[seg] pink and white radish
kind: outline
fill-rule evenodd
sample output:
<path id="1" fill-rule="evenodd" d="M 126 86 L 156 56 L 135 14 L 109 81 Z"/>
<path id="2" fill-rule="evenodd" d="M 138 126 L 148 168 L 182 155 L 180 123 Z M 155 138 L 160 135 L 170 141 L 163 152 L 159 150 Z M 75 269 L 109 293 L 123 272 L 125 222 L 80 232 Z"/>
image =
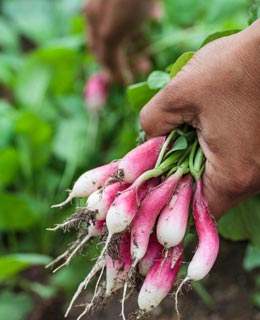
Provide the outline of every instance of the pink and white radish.
<path id="1" fill-rule="evenodd" d="M 150 235 L 154 226 L 156 219 L 164 206 L 165 206 L 171 197 L 176 188 L 179 181 L 184 171 L 184 167 L 180 167 L 177 172 L 168 178 L 159 185 L 153 188 L 146 196 L 142 202 L 140 207 L 133 222 L 131 229 L 131 254 L 135 264 L 141 260 L 144 256 L 147 250 Z"/>
<path id="2" fill-rule="evenodd" d="M 121 193 L 116 198 L 109 209 L 106 219 L 106 224 L 108 231 L 108 236 L 104 247 L 100 255 L 101 258 L 106 252 L 108 246 L 114 234 L 120 233 L 126 230 L 126 229 L 131 223 L 136 213 L 141 201 L 149 190 L 157 184 L 157 179 L 153 179 L 146 182 L 140 186 L 136 187 L 134 184 L 132 185 Z"/>
<path id="3" fill-rule="evenodd" d="M 218 254 L 219 248 L 219 238 L 215 221 L 211 215 L 209 211 L 207 201 L 203 192 L 203 188 L 201 178 L 196 183 L 196 187 L 194 192 L 193 207 L 193 214 L 196 228 L 198 235 L 199 241 L 197 249 L 189 265 L 187 273 L 187 277 L 193 280 L 197 281 L 202 279 L 209 273 L 211 269 L 214 264 Z"/>
<path id="4" fill-rule="evenodd" d="M 130 233 L 126 232 L 121 239 L 118 252 L 118 257 L 114 258 L 107 255 L 106 274 L 106 295 L 109 296 L 115 291 L 123 287 L 124 281 L 131 266 L 132 262 L 130 251 Z"/>
<path id="5" fill-rule="evenodd" d="M 93 74 L 89 79 L 85 87 L 84 92 L 84 98 L 87 108 L 92 112 L 98 112 L 105 104 L 107 100 L 108 94 L 108 78 L 105 73 L 98 72 L 100 73 Z"/>
<path id="6" fill-rule="evenodd" d="M 61 207 L 70 202 L 73 198 L 80 197 L 88 197 L 92 193 L 99 189 L 109 178 L 115 176 L 119 165 L 119 161 L 115 161 L 110 163 L 96 168 L 88 171 L 84 173 L 78 178 L 69 194 L 68 198 L 60 204 L 53 205 L 52 208 Z"/>
<path id="7" fill-rule="evenodd" d="M 187 271 L 187 275 L 178 288 L 176 292 L 175 298 L 175 302 L 176 310 L 179 316 L 178 307 L 178 302 L 177 298 L 180 290 L 184 283 L 190 280 L 198 281 L 202 279 L 209 273 L 215 262 L 218 254 L 219 248 L 219 238 L 216 225 L 214 218 L 210 214 L 206 198 L 203 191 L 203 187 L 201 178 L 199 178 L 196 183 L 193 200 L 193 212 L 194 220 L 199 241 L 198 246 L 194 255 L 188 267 Z"/>
<path id="8" fill-rule="evenodd" d="M 109 233 L 109 238 L 114 234 L 122 232 L 130 225 L 135 215 L 142 200 L 149 190 L 153 188 L 157 183 L 157 179 L 153 179 L 145 182 L 140 186 L 136 186 L 133 184 L 128 188 L 119 194 L 115 199 L 108 211 L 106 219 L 106 222 Z"/>
<path id="9" fill-rule="evenodd" d="M 168 249 L 177 245 L 183 240 L 185 233 L 187 225 L 190 204 L 192 192 L 192 175 L 188 175 L 181 179 L 170 201 L 163 209 L 159 217 L 157 224 L 157 236 L 158 240 L 164 247 Z"/>
<path id="10" fill-rule="evenodd" d="M 143 276 L 146 276 L 152 266 L 156 260 L 156 259 L 160 258 L 161 254 L 163 250 L 163 246 L 158 242 L 157 238 L 156 233 L 153 233 L 150 237 L 148 247 L 145 255 L 140 261 L 138 265 L 140 274 Z"/>
<path id="11" fill-rule="evenodd" d="M 86 205 L 86 209 L 95 212 L 95 219 L 98 220 L 105 220 L 108 211 L 115 198 L 118 193 L 119 192 L 124 190 L 129 187 L 129 184 L 127 184 L 123 182 L 115 182 L 115 183 L 107 185 L 107 186 L 92 193 L 88 198 Z"/>
<path id="12" fill-rule="evenodd" d="M 124 156 L 120 162 L 118 169 L 119 177 L 123 176 L 123 181 L 130 183 L 134 182 L 141 174 L 148 170 L 152 169 L 155 165 L 161 149 L 165 140 L 165 137 L 157 137 L 152 139 L 151 139 L 137 147 L 132 150 Z"/>
<path id="13" fill-rule="evenodd" d="M 175 280 L 177 276 L 182 262 L 183 246 L 177 246 L 170 249 L 169 254 L 166 259 L 162 253 L 160 259 L 156 260 L 147 275 L 138 296 L 138 304 L 139 308 L 145 312 L 149 312 L 158 306 L 163 299 L 168 295 L 174 284 Z"/>

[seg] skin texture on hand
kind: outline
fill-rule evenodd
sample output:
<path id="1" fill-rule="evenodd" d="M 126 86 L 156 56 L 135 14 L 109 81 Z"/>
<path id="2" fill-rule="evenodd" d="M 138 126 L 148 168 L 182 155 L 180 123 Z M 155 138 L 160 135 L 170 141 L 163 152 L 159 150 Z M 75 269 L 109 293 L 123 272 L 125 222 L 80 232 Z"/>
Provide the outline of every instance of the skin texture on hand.
<path id="1" fill-rule="evenodd" d="M 129 66 L 129 63 L 126 51 L 127 46 L 130 41 L 132 36 L 140 31 L 141 26 L 149 14 L 152 0 L 88 0 L 84 10 L 88 21 L 88 42 L 90 49 L 104 68 L 105 68 L 112 80 L 119 83 L 131 83 L 133 79 L 133 76 Z"/>
<path id="2" fill-rule="evenodd" d="M 196 128 L 200 144 L 206 157 L 206 165 L 203 177 L 204 190 L 212 213 L 217 219 L 230 208 L 243 199 L 260 192 L 260 49 L 260 19 L 243 31 L 234 35 L 222 38 L 208 44 L 199 50 L 170 83 L 162 90 L 142 109 L 140 117 L 142 127 L 147 133 L 149 137 L 166 134 L 179 125 L 186 123 Z"/>

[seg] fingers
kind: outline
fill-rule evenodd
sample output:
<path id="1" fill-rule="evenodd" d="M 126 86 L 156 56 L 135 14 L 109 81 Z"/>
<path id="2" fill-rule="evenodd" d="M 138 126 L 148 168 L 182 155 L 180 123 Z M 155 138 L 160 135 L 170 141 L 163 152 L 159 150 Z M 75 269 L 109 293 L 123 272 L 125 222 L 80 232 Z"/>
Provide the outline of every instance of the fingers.
<path id="1" fill-rule="evenodd" d="M 191 83 L 183 77 L 178 77 L 172 79 L 170 83 L 147 103 L 141 111 L 140 116 L 140 121 L 142 127 L 149 137 L 163 135 L 169 132 L 174 128 L 184 123 L 197 127 L 197 110 L 196 103 L 192 101 L 196 93 Z"/>
<path id="2" fill-rule="evenodd" d="M 205 171 L 202 177 L 203 183 L 203 187 L 206 198 L 208 202 L 209 208 L 212 215 L 217 219 L 221 218 L 234 204 L 233 200 L 228 192 L 225 192 L 228 182 L 225 177 L 220 175 L 215 169 L 207 159 Z"/>
<path id="3" fill-rule="evenodd" d="M 127 57 L 125 51 L 124 45 L 120 44 L 110 45 L 103 41 L 98 41 L 97 54 L 98 59 L 104 68 L 108 73 L 111 80 L 119 84 L 124 85 L 131 83 L 133 80 L 133 76 L 129 66 Z"/>

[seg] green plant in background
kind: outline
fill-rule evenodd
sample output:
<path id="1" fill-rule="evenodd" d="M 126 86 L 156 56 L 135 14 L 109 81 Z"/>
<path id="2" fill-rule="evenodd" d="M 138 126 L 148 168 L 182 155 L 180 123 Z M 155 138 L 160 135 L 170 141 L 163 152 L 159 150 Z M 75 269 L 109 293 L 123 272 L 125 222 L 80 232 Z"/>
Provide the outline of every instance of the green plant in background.
<path id="1" fill-rule="evenodd" d="M 86 264 L 85 257 L 79 258 L 71 265 L 54 276 L 49 277 L 42 267 L 49 261 L 51 255 L 56 255 L 64 249 L 70 235 L 53 234 L 44 230 L 71 213 L 68 209 L 62 213 L 50 209 L 50 204 L 64 197 L 64 190 L 73 184 L 74 177 L 90 168 L 120 157 L 132 148 L 139 128 L 138 121 L 138 113 L 141 107 L 161 88 L 169 81 L 198 48 L 207 34 L 221 30 L 236 30 L 246 27 L 248 4 L 248 0 L 228 1 L 219 0 L 206 3 L 201 0 L 165 0 L 165 17 L 161 23 L 152 22 L 145 28 L 152 45 L 146 50 L 152 53 L 153 69 L 165 69 L 170 61 L 174 61 L 182 52 L 187 51 L 166 72 L 156 71 L 151 74 L 147 81 L 131 86 L 128 90 L 128 96 L 133 109 L 129 106 L 124 90 L 115 86 L 111 88 L 108 103 L 100 112 L 98 120 L 94 122 L 84 103 L 83 89 L 89 76 L 100 68 L 85 47 L 85 22 L 80 10 L 83 1 L 59 0 L 3 0 L 1 4 L 0 29 L 0 137 L 0 279 L 1 283 L 0 304 L 0 318 L 21 319 L 31 311 L 34 304 L 33 295 L 37 295 L 44 299 L 51 299 L 59 291 L 69 294 L 91 266 Z M 218 227 L 222 235 L 233 240 L 252 240 L 245 259 L 245 266 L 248 270 L 259 266 L 259 253 L 260 239 L 257 233 L 257 222 L 260 218 L 258 197 L 241 204 L 235 220 L 232 212 L 221 220 Z M 256 0 L 250 10 L 250 22 L 258 16 Z M 94 244 L 88 256 L 88 261 L 97 254 Z M 245 221 L 244 216 L 248 210 L 252 210 L 251 218 Z M 30 277 L 38 267 L 42 271 L 34 278 Z M 260 301 L 256 294 L 254 302 Z"/>
<path id="2" fill-rule="evenodd" d="M 119 157 L 131 148 L 138 131 L 135 111 L 127 106 L 127 102 L 122 89 L 116 87 L 112 88 L 109 101 L 99 115 L 99 124 L 93 121 L 84 102 L 83 90 L 88 77 L 99 68 L 93 58 L 85 48 L 85 21 L 80 12 L 81 1 L 21 1 L 2 1 L 2 14 L 0 18 L 0 44 L 1 48 L 0 59 L 0 132 L 1 136 L 0 149 L 0 279 L 3 289 L 0 298 L 0 318 L 20 319 L 33 308 L 32 296 L 36 294 L 44 299 L 48 299 L 54 296 L 59 289 L 68 293 L 86 271 L 81 260 L 46 282 L 47 273 L 41 268 L 40 274 L 32 276 L 39 265 L 43 266 L 50 261 L 50 255 L 54 255 L 61 251 L 64 244 L 63 238 L 70 236 L 47 232 L 45 227 L 52 226 L 60 217 L 59 211 L 50 210 L 50 206 L 58 197 L 64 197 L 64 191 L 72 183 L 75 176 L 93 166 Z M 12 293 L 13 288 L 18 288 L 22 294 Z M 9 299 L 17 301 L 11 309 Z M 97 252 L 93 245 L 92 256 Z M 96 136 L 90 135 L 97 130 Z M 91 253 L 87 256 L 91 261 Z M 90 268 L 91 262 L 85 267 Z"/>

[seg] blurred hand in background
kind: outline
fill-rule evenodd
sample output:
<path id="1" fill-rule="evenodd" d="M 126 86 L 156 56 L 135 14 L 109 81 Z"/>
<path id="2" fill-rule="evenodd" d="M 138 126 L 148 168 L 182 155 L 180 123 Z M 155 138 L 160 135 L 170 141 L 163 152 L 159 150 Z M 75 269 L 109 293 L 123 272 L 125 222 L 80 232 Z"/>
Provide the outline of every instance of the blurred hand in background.
<path id="1" fill-rule="evenodd" d="M 84 10 L 88 21 L 87 33 L 87 37 L 89 48 L 108 74 L 111 81 L 123 84 L 128 84 L 134 81 L 134 68 L 130 66 L 130 58 L 128 54 L 128 48 L 130 45 L 134 46 L 136 41 L 142 36 L 141 28 L 143 24 L 149 15 L 151 15 L 154 8 L 154 0 L 88 0 Z M 141 58 L 140 68 L 149 67 L 149 62 L 146 58 Z M 134 60 L 138 61 L 137 55 Z"/>

